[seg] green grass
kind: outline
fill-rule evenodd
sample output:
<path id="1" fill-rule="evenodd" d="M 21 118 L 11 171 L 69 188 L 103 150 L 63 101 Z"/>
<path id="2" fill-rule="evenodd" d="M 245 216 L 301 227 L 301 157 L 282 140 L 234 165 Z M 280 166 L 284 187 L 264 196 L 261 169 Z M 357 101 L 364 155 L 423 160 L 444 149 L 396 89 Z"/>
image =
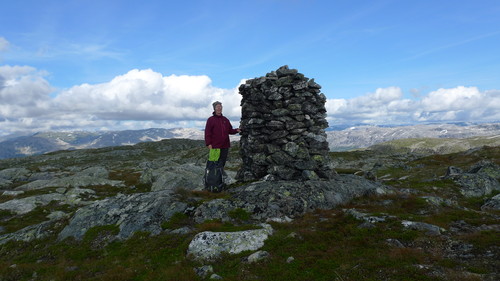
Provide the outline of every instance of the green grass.
<path id="1" fill-rule="evenodd" d="M 421 221 L 449 229 L 455 222 L 462 221 L 472 226 L 491 225 L 498 224 L 498 211 L 483 212 L 480 208 L 486 199 L 496 194 L 478 198 L 462 198 L 454 181 L 440 178 L 451 165 L 466 169 L 481 160 L 486 159 L 500 164 L 500 149 L 486 147 L 473 152 L 426 156 L 418 159 L 390 158 L 376 158 L 394 161 L 376 171 L 378 178 L 389 173 L 391 180 L 384 183 L 398 190 L 404 188 L 415 190 L 416 194 L 397 193 L 387 195 L 362 197 L 334 210 L 319 210 L 294 219 L 291 223 L 271 223 L 275 231 L 261 248 L 271 255 L 263 261 L 251 264 L 244 261 L 251 251 L 233 255 L 227 254 L 210 263 L 216 273 L 226 280 L 479 280 L 473 275 L 465 275 L 464 271 L 479 274 L 499 273 L 494 259 L 485 263 L 479 259 L 464 260 L 448 257 L 442 252 L 446 245 L 445 238 L 428 236 L 423 232 L 402 227 L 401 220 Z M 187 248 L 194 235 L 203 231 L 238 231 L 262 228 L 251 221 L 251 214 L 243 208 L 236 208 L 228 212 L 231 222 L 212 220 L 197 224 L 185 213 L 177 213 L 161 225 L 165 229 L 175 229 L 187 226 L 193 229 L 192 233 L 182 235 L 163 233 L 154 237 L 146 232 L 137 232 L 129 240 L 117 240 L 113 237 L 118 231 L 118 225 L 91 227 L 80 242 L 73 239 L 57 241 L 56 236 L 68 222 L 62 220 L 49 238 L 27 242 L 12 241 L 0 246 L 0 280 L 201 280 L 192 269 L 203 264 L 186 258 Z M 111 179 L 123 181 L 127 187 L 97 186 L 90 187 L 100 199 L 120 193 L 149 192 L 150 186 L 140 184 L 137 164 L 141 161 L 164 161 L 171 158 L 204 162 L 207 151 L 200 142 L 187 143 L 180 141 L 149 143 L 134 146 L 142 151 L 135 154 L 133 147 L 95 149 L 84 158 L 74 158 L 82 152 L 56 152 L 48 155 L 54 158 L 45 162 L 36 157 L 0 162 L 0 167 L 12 167 L 29 163 L 33 169 L 43 166 L 61 167 L 97 163 L 106 163 Z M 71 214 L 75 208 L 53 202 L 21 217 L 6 211 L 0 211 L 0 224 L 6 233 L 47 220 L 46 215 L 57 209 Z M 473 245 L 472 253 L 481 255 L 498 246 L 498 231 L 487 230 L 472 233 L 448 234 L 451 239 Z M 213 193 L 202 191 L 191 191 L 179 188 L 175 193 L 179 200 L 195 206 L 214 199 L 231 199 L 231 192 Z M 366 214 L 386 217 L 386 221 L 377 223 L 374 228 L 361 228 L 362 221 L 345 214 L 343 208 L 354 208 Z M 332 157 L 342 158 L 347 161 L 359 161 L 380 156 L 371 151 L 331 152 Z M 429 203 L 421 196 L 433 196 L 455 200 L 459 206 L 445 204 L 436 206 Z M 430 265 L 441 270 L 445 277 L 430 276 L 428 269 L 421 269 L 416 265 Z M 18 198 L 55 191 L 50 189 L 26 192 Z M 359 170 L 352 168 L 336 167 L 337 172 L 351 174 Z M 387 244 L 387 239 L 396 239 L 403 244 L 403 248 Z M 119 149 L 130 154 L 114 158 L 110 156 Z M 230 157 L 239 157 L 237 147 L 233 146 Z M 238 187 L 242 183 L 235 183 L 232 188 Z M 288 257 L 294 257 L 293 261 L 287 262 Z"/>
<path id="2" fill-rule="evenodd" d="M 37 207 L 29 213 L 22 215 L 18 215 L 5 210 L 0 210 L 0 226 L 4 227 L 6 233 L 11 233 L 21 229 L 28 226 L 38 224 L 49 220 L 47 217 L 49 214 L 55 211 L 62 211 L 66 213 L 70 213 L 76 210 L 76 208 L 68 205 L 63 205 L 57 202 L 53 201 L 45 206 L 41 206 Z"/>

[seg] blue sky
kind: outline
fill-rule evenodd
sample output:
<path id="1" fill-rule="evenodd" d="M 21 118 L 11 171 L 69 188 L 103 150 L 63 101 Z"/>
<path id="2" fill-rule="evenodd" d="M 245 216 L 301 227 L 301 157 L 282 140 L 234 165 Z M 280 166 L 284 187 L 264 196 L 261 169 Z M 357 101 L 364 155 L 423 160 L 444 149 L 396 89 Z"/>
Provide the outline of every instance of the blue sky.
<path id="1" fill-rule="evenodd" d="M 284 65 L 294 68 L 323 86 L 322 91 L 326 95 L 330 125 L 343 122 L 381 124 L 460 121 L 487 122 L 500 121 L 500 1 L 477 0 L 465 1 L 390 0 L 356 1 L 273 0 L 235 1 L 30 1 L 20 0 L 3 2 L 0 15 L 0 135 L 21 131 L 77 129 L 140 129 L 147 127 L 201 126 L 210 112 L 210 102 L 221 98 L 225 105 L 225 114 L 235 122 L 239 120 L 239 96 L 236 89 L 243 80 L 261 76 Z"/>

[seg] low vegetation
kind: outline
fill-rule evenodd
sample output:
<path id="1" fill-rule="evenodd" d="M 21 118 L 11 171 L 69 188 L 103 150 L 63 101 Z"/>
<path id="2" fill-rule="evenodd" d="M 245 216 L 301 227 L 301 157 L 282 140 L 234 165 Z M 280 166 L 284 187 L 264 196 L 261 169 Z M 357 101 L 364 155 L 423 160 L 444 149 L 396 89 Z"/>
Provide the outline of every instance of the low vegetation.
<path id="1" fill-rule="evenodd" d="M 339 173 L 358 173 L 364 169 L 355 163 L 383 161 L 373 171 L 378 180 L 394 189 L 395 193 L 389 195 L 362 197 L 334 210 L 317 210 L 287 223 L 270 222 L 274 231 L 261 250 L 269 252 L 269 257 L 256 263 L 247 263 L 244 258 L 252 252 L 245 252 L 235 255 L 226 255 L 211 263 L 215 273 L 227 280 L 491 280 L 500 276 L 500 246 L 497 229 L 485 227 L 480 231 L 446 232 L 442 235 L 432 236 L 423 231 L 406 228 L 401 224 L 402 220 L 418 221 L 438 226 L 446 230 L 465 225 L 473 227 L 498 226 L 500 211 L 481 211 L 481 204 L 496 193 L 481 198 L 466 198 L 461 196 L 455 183 L 443 177 L 449 165 L 465 169 L 482 160 L 488 160 L 500 165 L 500 147 L 485 147 L 474 151 L 413 157 L 396 154 L 381 154 L 370 151 L 332 152 L 332 158 L 342 158 L 346 166 L 335 167 Z M 194 268 L 204 265 L 186 258 L 186 251 L 193 236 L 202 231 L 237 231 L 260 228 L 250 221 L 250 213 L 244 209 L 233 209 L 228 214 L 232 222 L 213 220 L 196 224 L 188 214 L 177 213 L 162 224 L 163 233 L 155 236 L 139 231 L 128 240 L 118 240 L 114 238 L 119 226 L 113 225 L 90 228 L 81 242 L 71 239 L 57 241 L 57 234 L 65 225 L 61 224 L 46 238 L 29 242 L 11 241 L 0 246 L 0 280 L 205 280 L 194 273 Z M 99 199 L 120 193 L 145 192 L 151 187 L 140 183 L 140 172 L 133 166 L 130 158 L 120 160 L 123 166 L 114 166 L 109 179 L 124 181 L 126 188 L 103 186 L 90 187 Z M 50 212 L 61 210 L 67 213 L 76 211 L 66 205 L 51 204 L 37 208 L 23 217 L 0 210 L 0 226 L 6 234 L 44 219 Z M 230 197 L 229 193 L 214 194 L 203 191 L 190 191 L 180 188 L 174 192 L 182 201 L 194 205 L 211 200 Z M 155 159 L 158 146 L 151 143 L 140 145 L 145 154 L 134 154 L 134 161 Z M 352 209 L 385 219 L 375 224 L 367 224 L 348 213 L 345 209 Z M 60 161 L 72 161 L 71 152 L 50 153 L 54 167 L 61 167 Z M 205 159 L 204 148 L 189 148 L 189 153 L 179 153 L 180 158 Z M 109 156 L 113 148 L 94 150 L 94 161 L 115 161 Z M 467 253 L 470 257 L 454 253 L 450 240 L 471 248 Z M 169 231 L 186 227 L 191 230 L 184 234 L 173 234 Z M 426 199 L 428 196 L 449 199 L 437 204 Z M 228 166 L 236 170 L 238 164 L 236 160 Z M 231 149 L 232 158 L 237 157 L 238 150 Z M 0 195 L 0 203 L 12 199 Z M 92 163 L 90 159 L 81 159 L 82 163 Z M 99 151 L 109 155 L 104 157 Z"/>

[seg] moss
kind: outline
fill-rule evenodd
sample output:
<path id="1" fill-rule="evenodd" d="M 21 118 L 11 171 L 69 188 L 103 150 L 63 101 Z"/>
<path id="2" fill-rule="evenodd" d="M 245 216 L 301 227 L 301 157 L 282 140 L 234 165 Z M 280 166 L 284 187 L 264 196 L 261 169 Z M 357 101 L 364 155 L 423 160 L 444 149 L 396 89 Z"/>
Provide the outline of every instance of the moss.
<path id="1" fill-rule="evenodd" d="M 248 221 L 251 217 L 251 213 L 244 209 L 240 208 L 236 208 L 228 212 L 229 217 L 230 217 L 235 220 L 241 222 Z"/>
<path id="2" fill-rule="evenodd" d="M 215 219 L 211 220 L 208 220 L 202 223 L 196 225 L 196 229 L 197 228 L 199 232 L 207 231 L 220 232 L 233 232 L 249 230 L 258 229 L 262 228 L 263 227 L 248 224 L 240 225 L 235 225 L 229 222 L 223 222 L 219 219 Z"/>
<path id="3" fill-rule="evenodd" d="M 189 225 L 191 222 L 190 218 L 185 214 L 183 213 L 178 212 L 173 214 L 169 221 L 163 222 L 161 225 L 162 229 L 174 229 Z"/>
<path id="4" fill-rule="evenodd" d="M 0 226 L 4 227 L 6 232 L 9 233 L 15 232 L 28 226 L 35 225 L 49 220 L 47 217 L 49 214 L 55 211 L 61 211 L 66 213 L 70 213 L 74 211 L 77 207 L 72 207 L 68 205 L 61 204 L 55 201 L 53 201 L 45 206 L 40 206 L 36 208 L 30 212 L 22 215 L 17 215 L 12 213 L 8 211 L 0 211 Z"/>
<path id="5" fill-rule="evenodd" d="M 486 231 L 482 231 L 471 234 L 465 235 L 464 234 L 461 238 L 473 244 L 475 248 L 476 248 L 481 251 L 483 251 L 490 248 L 499 246 L 498 245 L 499 240 L 498 237 L 498 231 L 488 230 Z"/>

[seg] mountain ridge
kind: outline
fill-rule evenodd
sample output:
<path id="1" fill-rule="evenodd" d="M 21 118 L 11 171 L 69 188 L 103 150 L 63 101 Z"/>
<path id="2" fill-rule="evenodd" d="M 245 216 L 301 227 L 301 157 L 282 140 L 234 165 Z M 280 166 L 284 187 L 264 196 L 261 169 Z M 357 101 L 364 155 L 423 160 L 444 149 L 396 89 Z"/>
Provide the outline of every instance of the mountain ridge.
<path id="1" fill-rule="evenodd" d="M 188 139 L 201 140 L 205 137 L 203 130 L 194 128 L 175 128 L 169 129 L 155 128 L 138 130 L 108 131 L 91 132 L 87 131 L 58 131 L 41 132 L 28 136 L 17 136 L 13 138 L 4 138 L 0 143 L 0 159 L 13 158 L 42 154 L 59 150 L 67 150 L 95 148 L 124 145 L 133 145 L 140 142 L 159 141 L 165 139 L 181 138 Z M 365 125 L 353 126 L 339 130 L 327 130 L 327 135 L 330 151 L 346 151 L 354 149 L 365 148 L 380 143 L 397 139 L 416 138 L 465 138 L 477 136 L 489 136 L 500 135 L 500 123 L 486 123 L 484 124 L 434 124 L 399 126 L 383 126 Z M 232 141 L 238 140 L 240 136 L 231 136 Z M 334 125 L 329 128 L 336 128 Z"/>

